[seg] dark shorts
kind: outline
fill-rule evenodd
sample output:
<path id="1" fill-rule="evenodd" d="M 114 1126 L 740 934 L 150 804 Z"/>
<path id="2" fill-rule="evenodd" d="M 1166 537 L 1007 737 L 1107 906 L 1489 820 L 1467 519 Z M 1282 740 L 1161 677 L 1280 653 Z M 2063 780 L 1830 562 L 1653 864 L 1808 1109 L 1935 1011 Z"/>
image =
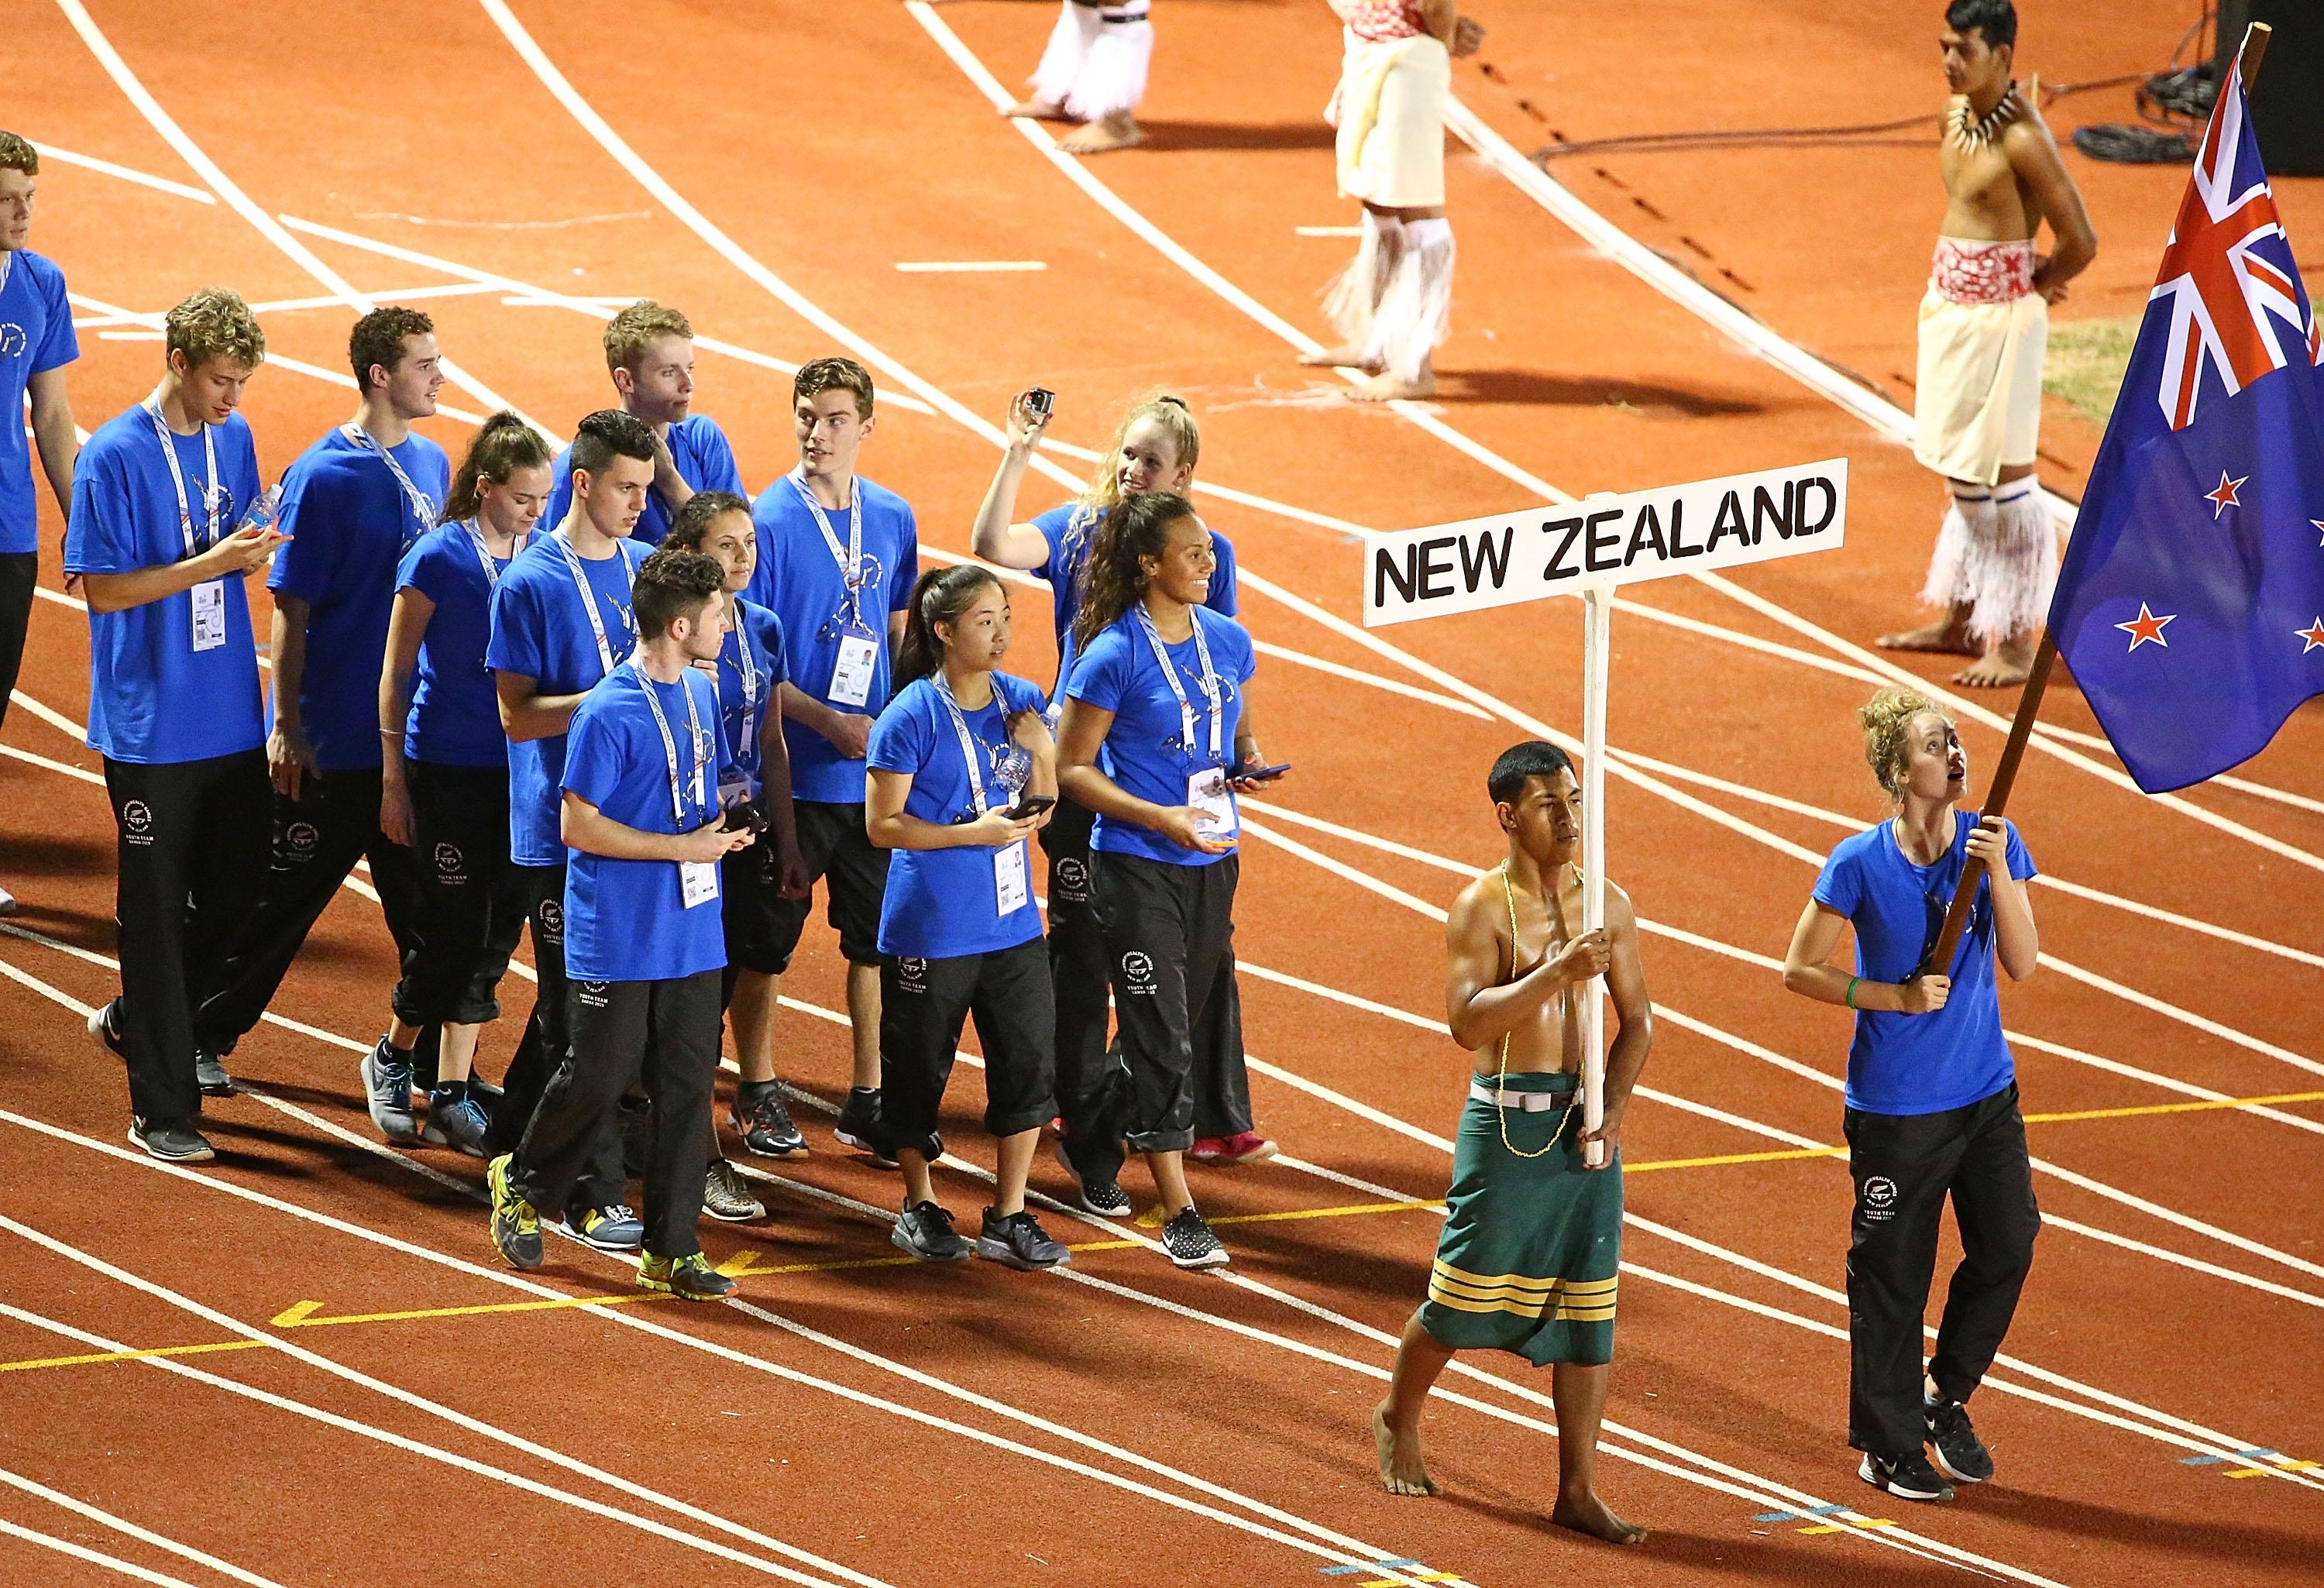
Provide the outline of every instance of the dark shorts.
<path id="1" fill-rule="evenodd" d="M 896 1141 L 907 1142 L 936 1133 L 938 1106 L 954 1061 L 964 1022 L 973 1013 L 983 1057 L 987 1131 L 998 1138 L 1037 1128 L 1056 1116 L 1051 983 L 1046 946 L 1038 937 L 1005 950 L 946 958 L 890 957 L 882 965 L 881 1011 L 882 1115 Z"/>
<path id="2" fill-rule="evenodd" d="M 1611 1361 L 1623 1201 L 1619 1158 L 1600 1171 L 1584 1168 L 1580 1103 L 1564 1113 L 1574 1076 L 1524 1073 L 1505 1077 L 1504 1090 L 1553 1094 L 1558 1105 L 1539 1113 L 1501 1108 L 1472 1097 L 1465 1104 L 1456 1137 L 1453 1181 L 1421 1323 L 1437 1343 L 1454 1349 L 1491 1348 L 1513 1352 L 1538 1366 L 1557 1362 L 1599 1365 Z"/>
<path id="3" fill-rule="evenodd" d="M 839 936 L 841 953 L 851 965 L 880 965 L 877 937 L 889 864 L 888 852 L 872 845 L 866 834 L 863 804 L 796 801 L 794 807 L 798 844 L 810 880 L 824 882 L 827 892 L 826 919 Z M 812 895 L 794 900 L 774 898 L 770 907 L 773 929 L 767 944 L 774 974 L 787 970 L 812 907 Z"/>
<path id="4" fill-rule="evenodd" d="M 804 905 L 805 900 L 785 901 L 779 898 L 779 856 L 770 834 L 762 834 L 758 842 L 724 858 L 721 871 L 722 920 L 729 970 L 776 974 L 787 968 L 791 946 L 797 943 L 799 923 L 787 920 L 782 908 L 787 902 Z"/>

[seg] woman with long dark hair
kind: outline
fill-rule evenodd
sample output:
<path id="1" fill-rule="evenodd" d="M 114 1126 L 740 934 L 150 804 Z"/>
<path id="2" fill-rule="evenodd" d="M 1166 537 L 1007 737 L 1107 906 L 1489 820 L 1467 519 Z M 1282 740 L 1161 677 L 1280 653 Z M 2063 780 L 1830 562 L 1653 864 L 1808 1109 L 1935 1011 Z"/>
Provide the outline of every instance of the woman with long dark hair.
<path id="1" fill-rule="evenodd" d="M 1175 1264 L 1191 1269 L 1222 1265 L 1229 1256 L 1192 1203 L 1182 1160 L 1193 1140 L 1194 1040 L 1218 1000 L 1233 996 L 1232 903 L 1238 875 L 1236 787 L 1262 767 L 1247 690 L 1256 665 L 1250 639 L 1240 624 L 1202 605 L 1216 564 L 1210 533 L 1184 496 L 1154 491 L 1122 501 L 1099 524 L 1088 553 L 1073 634 L 1078 654 L 1066 687 L 1058 753 L 1060 788 L 1097 815 L 1092 840 L 1094 899 L 1109 955 L 1122 1056 L 1128 1070 L 1126 1144 L 1145 1158 L 1163 1202 L 1165 1247 Z"/>
<path id="2" fill-rule="evenodd" d="M 420 944 L 393 994 L 394 1031 L 406 1048 L 421 1027 L 441 1024 L 438 1079 L 430 1090 L 424 1140 L 482 1157 L 488 1111 L 470 1088 L 480 1027 L 498 1018 L 497 986 L 522 930 L 529 906 L 522 878 L 511 863 L 509 751 L 492 676 L 484 666 L 493 593 L 510 563 L 530 540 L 549 494 L 552 456 L 547 440 L 512 411 L 487 418 L 454 475 L 438 527 L 415 541 L 401 562 L 378 696 L 383 763 L 380 830 L 417 855 L 420 891 Z"/>
<path id="3" fill-rule="evenodd" d="M 893 673 L 898 690 L 872 729 L 865 823 L 871 844 L 893 853 L 881 917 L 882 1129 L 907 1183 L 894 1244 L 923 1260 L 953 1260 L 974 1253 L 1026 1269 L 1067 1262 L 1068 1250 L 1044 1233 L 1023 1201 L 1040 1127 L 1056 1113 L 1049 966 L 1030 887 L 1029 841 L 1056 797 L 1055 752 L 1038 687 L 997 669 L 1010 642 L 1007 593 L 990 569 L 965 565 L 923 573 L 913 590 Z M 936 1134 L 938 1108 L 965 1019 L 973 1013 L 986 1070 L 985 1129 L 1000 1140 L 994 1196 L 972 1250 L 934 1196 L 928 1166 L 943 1150 Z"/>

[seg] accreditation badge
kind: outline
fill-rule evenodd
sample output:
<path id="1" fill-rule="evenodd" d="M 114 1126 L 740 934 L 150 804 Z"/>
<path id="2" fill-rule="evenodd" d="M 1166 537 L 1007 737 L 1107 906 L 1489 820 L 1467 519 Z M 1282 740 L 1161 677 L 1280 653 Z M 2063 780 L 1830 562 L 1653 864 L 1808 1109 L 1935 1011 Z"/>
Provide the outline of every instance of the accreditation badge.
<path id="1" fill-rule="evenodd" d="M 1028 907 L 1030 901 L 1027 844 L 1020 840 L 995 853 L 993 862 L 998 914 L 1004 917 Z"/>
<path id="2" fill-rule="evenodd" d="M 191 586 L 191 649 L 197 653 L 221 648 L 226 642 L 226 597 L 225 582 L 219 578 Z"/>
<path id="3" fill-rule="evenodd" d="M 859 634 L 844 634 L 839 640 L 828 700 L 835 705 L 860 707 L 866 706 L 873 685 L 878 643 L 871 637 Z"/>
<path id="4" fill-rule="evenodd" d="M 1200 824 L 1209 836 L 1232 838 L 1239 834 L 1239 820 L 1224 768 L 1212 768 L 1193 774 L 1188 780 L 1186 803 L 1200 813 Z"/>
<path id="5" fill-rule="evenodd" d="M 719 896 L 718 865 L 715 863 L 700 862 L 680 862 L 679 865 L 682 904 L 685 909 L 690 909 L 717 900 Z"/>

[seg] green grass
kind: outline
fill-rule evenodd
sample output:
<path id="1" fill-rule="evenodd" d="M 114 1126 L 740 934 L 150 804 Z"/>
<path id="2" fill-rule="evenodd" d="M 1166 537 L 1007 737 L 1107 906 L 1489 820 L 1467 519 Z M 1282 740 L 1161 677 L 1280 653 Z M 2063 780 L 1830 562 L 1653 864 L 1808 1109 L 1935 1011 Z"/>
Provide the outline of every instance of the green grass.
<path id="1" fill-rule="evenodd" d="M 2044 392 L 2067 402 L 2082 417 L 2101 427 L 2107 422 L 2123 380 L 2137 333 L 2139 316 L 2098 319 L 2054 323 L 2050 327 L 2043 368 Z"/>

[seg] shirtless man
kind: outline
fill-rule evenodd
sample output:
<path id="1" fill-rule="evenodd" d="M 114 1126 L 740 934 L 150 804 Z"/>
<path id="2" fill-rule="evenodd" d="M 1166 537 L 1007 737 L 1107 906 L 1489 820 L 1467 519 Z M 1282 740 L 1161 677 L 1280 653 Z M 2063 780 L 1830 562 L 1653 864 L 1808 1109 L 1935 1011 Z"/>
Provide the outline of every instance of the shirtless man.
<path id="1" fill-rule="evenodd" d="M 1940 42 L 1951 99 L 1939 162 L 1949 200 L 1927 290 L 1919 310 L 1915 457 L 1947 478 L 1951 494 L 1922 598 L 1945 614 L 1932 625 L 1880 638 L 1882 648 L 1974 656 L 1955 682 L 2005 688 L 2024 682 L 2052 596 L 2058 562 L 2056 537 L 2034 475 L 2048 304 L 2064 300 L 2066 283 L 2093 260 L 2098 245 L 2080 195 L 2037 109 L 2038 83 L 2022 90 L 2011 76 L 2017 20 L 2011 0 L 1951 0 Z M 2046 218 L 2055 239 L 2051 255 L 2036 254 L 2034 238 Z"/>
<path id="2" fill-rule="evenodd" d="M 1652 1040 L 1652 1019 L 1631 902 L 1609 882 L 1604 929 L 1581 933 L 1583 887 L 1576 861 L 1582 829 L 1582 794 L 1567 754 L 1550 743 L 1530 740 L 1502 753 L 1489 776 L 1489 790 L 1509 845 L 1505 863 L 1467 885 L 1448 917 L 1447 1015 L 1454 1040 L 1480 1057 L 1457 1137 L 1452 1186 L 1427 1296 L 1402 1334 L 1388 1395 L 1372 1413 L 1379 1471 L 1390 1493 L 1430 1496 L 1439 1491 L 1423 1460 L 1420 1423 L 1426 1395 L 1457 1349 L 1495 1348 L 1551 1365 L 1559 1440 L 1559 1484 L 1552 1521 L 1613 1543 L 1639 1544 L 1647 1532 L 1613 1515 L 1594 1490 L 1594 1459 L 1609 1378 L 1623 1198 L 1618 1149 L 1623 1117 Z M 1602 1126 L 1587 1133 L 1576 1113 L 1582 1061 L 1580 998 L 1602 974 L 1612 994 L 1618 1030 L 1608 1058 Z M 1604 1165 L 1587 1168 L 1585 1148 L 1603 1143 Z"/>
<path id="3" fill-rule="evenodd" d="M 1451 60 L 1474 53 L 1484 37 L 1481 25 L 1458 13 L 1458 0 L 1331 0 L 1344 24 L 1343 69 L 1325 119 L 1334 126 L 1339 192 L 1363 203 L 1361 238 L 1356 256 L 1328 294 L 1324 309 L 1343 339 L 1340 346 L 1300 357 L 1304 365 L 1358 369 L 1371 377 L 1352 393 L 1362 402 L 1422 398 L 1434 393 L 1433 352 L 1448 329 L 1455 247 L 1444 205 L 1443 118 L 1451 87 Z"/>
<path id="4" fill-rule="evenodd" d="M 1081 122 L 1082 126 L 1058 142 L 1066 153 L 1089 154 L 1131 147 L 1146 141 L 1134 113 L 1146 90 L 1154 45 L 1154 31 L 1148 17 L 1150 0 L 1062 0 L 1061 14 L 1030 82 L 1031 95 L 1003 111 L 1003 116 Z"/>

